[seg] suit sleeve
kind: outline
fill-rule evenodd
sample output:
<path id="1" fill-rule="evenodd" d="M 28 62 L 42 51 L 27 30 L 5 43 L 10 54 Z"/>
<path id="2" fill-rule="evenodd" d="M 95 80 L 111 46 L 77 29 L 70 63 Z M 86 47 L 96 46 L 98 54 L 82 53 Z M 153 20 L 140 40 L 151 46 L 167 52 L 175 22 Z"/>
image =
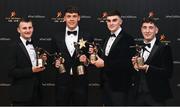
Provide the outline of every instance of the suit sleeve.
<path id="1" fill-rule="evenodd" d="M 8 55 L 8 62 L 9 60 L 8 67 L 8 73 L 9 77 L 14 78 L 24 78 L 31 77 L 32 75 L 32 67 L 22 67 L 23 66 L 23 62 L 19 65 L 17 61 L 18 58 L 22 58 L 17 54 L 17 47 L 15 45 L 11 45 L 9 49 L 10 51 Z M 21 65 L 21 68 L 20 66 Z"/>
<path id="2" fill-rule="evenodd" d="M 166 78 L 170 78 L 172 77 L 173 69 L 173 63 L 172 52 L 170 46 L 166 45 L 162 51 L 161 60 L 159 63 L 161 63 L 160 67 L 154 66 L 150 64 L 147 73 L 150 77 L 151 74 L 151 76 L 155 75 L 153 76 L 160 76 Z"/>

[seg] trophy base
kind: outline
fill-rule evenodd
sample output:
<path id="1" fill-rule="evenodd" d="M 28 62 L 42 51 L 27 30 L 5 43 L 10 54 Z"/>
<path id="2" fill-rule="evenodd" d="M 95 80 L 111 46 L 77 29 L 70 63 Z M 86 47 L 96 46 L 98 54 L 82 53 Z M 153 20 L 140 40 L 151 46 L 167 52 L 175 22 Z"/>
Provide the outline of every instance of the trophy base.
<path id="1" fill-rule="evenodd" d="M 96 61 L 97 59 L 96 55 L 95 54 L 91 54 L 90 57 L 90 61 Z"/>
<path id="2" fill-rule="evenodd" d="M 144 58 L 142 57 L 138 57 L 137 60 L 137 65 L 139 66 L 143 66 L 144 64 Z"/>
<path id="3" fill-rule="evenodd" d="M 60 72 L 61 74 L 66 72 L 65 68 L 63 64 L 60 64 L 59 70 L 59 74 Z"/>
<path id="4" fill-rule="evenodd" d="M 85 69 L 83 65 L 79 65 L 78 67 L 77 65 L 77 75 L 84 75 L 85 73 Z"/>
<path id="5" fill-rule="evenodd" d="M 43 60 L 41 59 L 36 60 L 38 61 L 37 64 L 38 67 L 44 67 Z"/>

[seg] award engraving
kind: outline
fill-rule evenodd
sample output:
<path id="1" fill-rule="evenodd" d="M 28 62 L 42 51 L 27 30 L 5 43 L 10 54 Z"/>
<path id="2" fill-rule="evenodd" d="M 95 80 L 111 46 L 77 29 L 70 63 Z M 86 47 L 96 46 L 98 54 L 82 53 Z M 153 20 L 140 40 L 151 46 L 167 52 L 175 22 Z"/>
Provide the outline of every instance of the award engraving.
<path id="1" fill-rule="evenodd" d="M 80 75 L 84 75 L 85 74 L 85 70 L 84 65 L 81 64 L 77 66 L 77 74 Z"/>

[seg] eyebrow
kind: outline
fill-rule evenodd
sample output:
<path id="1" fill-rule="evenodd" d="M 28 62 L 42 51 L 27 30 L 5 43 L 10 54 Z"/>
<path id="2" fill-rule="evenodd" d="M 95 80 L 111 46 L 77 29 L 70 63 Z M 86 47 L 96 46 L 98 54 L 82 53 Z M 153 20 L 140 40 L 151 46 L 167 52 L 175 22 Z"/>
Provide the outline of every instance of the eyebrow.
<path id="1" fill-rule="evenodd" d="M 115 19 L 109 20 L 111 19 L 107 19 L 108 23 L 109 22 L 113 21 L 114 22 L 118 20 L 116 17 Z"/>

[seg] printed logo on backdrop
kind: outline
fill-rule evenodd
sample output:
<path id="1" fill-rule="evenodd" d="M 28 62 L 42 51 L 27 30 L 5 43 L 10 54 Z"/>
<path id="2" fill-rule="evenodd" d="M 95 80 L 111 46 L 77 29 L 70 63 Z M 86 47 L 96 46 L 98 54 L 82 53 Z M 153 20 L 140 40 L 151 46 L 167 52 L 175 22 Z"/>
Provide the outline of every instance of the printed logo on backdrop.
<path id="1" fill-rule="evenodd" d="M 106 12 L 108 11 L 105 11 L 103 12 L 99 15 L 101 16 L 96 19 L 101 23 L 102 23 L 106 22 L 106 18 L 108 13 Z"/>
<path id="2" fill-rule="evenodd" d="M 59 10 L 57 10 L 55 17 L 52 17 L 51 20 L 56 23 L 63 22 L 64 22 L 64 19 L 61 11 Z"/>
<path id="3" fill-rule="evenodd" d="M 159 39 L 160 39 L 161 42 L 167 45 L 172 42 L 167 38 L 167 36 L 163 34 L 161 34 Z"/>
<path id="4" fill-rule="evenodd" d="M 174 59 L 173 64 L 180 65 L 180 61 L 179 60 L 175 60 Z"/>
<path id="5" fill-rule="evenodd" d="M 21 18 L 17 16 L 17 14 L 15 10 L 12 10 L 9 14 L 9 16 L 5 17 L 6 22 L 15 23 L 19 22 L 19 21 Z"/>
<path id="6" fill-rule="evenodd" d="M 172 15 L 166 15 L 165 18 L 170 19 L 180 19 L 180 15 L 176 14 Z"/>
<path id="7" fill-rule="evenodd" d="M 131 15 L 122 15 L 121 18 L 124 19 L 137 19 L 137 16 Z"/>
<path id="8" fill-rule="evenodd" d="M 156 16 L 156 12 L 154 11 L 149 11 L 148 16 L 149 18 L 153 18 L 155 20 L 159 20 L 159 17 Z"/>
<path id="9" fill-rule="evenodd" d="M 46 17 L 46 16 L 39 14 L 30 14 L 29 13 L 28 18 L 37 19 L 45 19 Z"/>
<path id="10" fill-rule="evenodd" d="M 9 83 L 0 83 L 0 87 L 8 87 L 12 85 Z"/>
<path id="11" fill-rule="evenodd" d="M 177 38 L 177 42 L 180 42 L 180 38 Z"/>
<path id="12" fill-rule="evenodd" d="M 44 87 L 54 87 L 55 85 L 55 83 L 43 82 L 41 85 Z"/>
<path id="13" fill-rule="evenodd" d="M 83 19 L 91 19 L 93 17 L 86 15 L 81 15 L 80 18 Z"/>

